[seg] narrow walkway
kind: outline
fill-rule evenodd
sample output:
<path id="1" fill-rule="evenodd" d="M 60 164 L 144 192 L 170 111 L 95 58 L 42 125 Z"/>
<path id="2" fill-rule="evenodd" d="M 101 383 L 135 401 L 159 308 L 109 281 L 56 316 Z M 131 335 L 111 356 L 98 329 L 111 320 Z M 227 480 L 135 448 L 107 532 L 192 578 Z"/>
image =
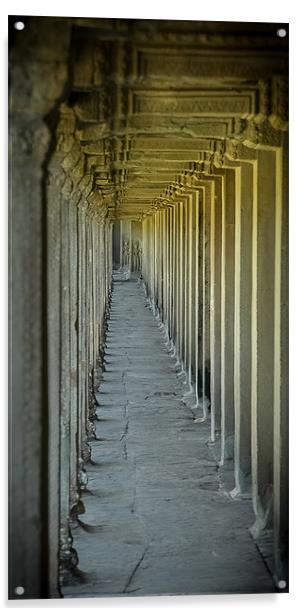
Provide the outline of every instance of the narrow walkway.
<path id="1" fill-rule="evenodd" d="M 85 513 L 80 518 L 81 524 L 73 533 L 81 571 L 85 574 L 76 584 L 64 588 L 64 597 L 92 597 L 110 595 L 200 594 L 242 592 L 274 592 L 272 580 L 248 532 L 253 520 L 250 501 L 233 501 L 224 490 L 214 457 L 208 443 L 209 430 L 207 425 L 193 422 L 192 412 L 181 401 L 183 392 L 174 368 L 174 361 L 167 353 L 163 338 L 156 321 L 146 305 L 143 290 L 133 281 L 115 283 L 107 343 L 107 368 L 98 398 L 100 421 L 96 422 L 97 440 L 92 443 L 93 464 L 88 467 L 89 489 L 84 495 Z"/>

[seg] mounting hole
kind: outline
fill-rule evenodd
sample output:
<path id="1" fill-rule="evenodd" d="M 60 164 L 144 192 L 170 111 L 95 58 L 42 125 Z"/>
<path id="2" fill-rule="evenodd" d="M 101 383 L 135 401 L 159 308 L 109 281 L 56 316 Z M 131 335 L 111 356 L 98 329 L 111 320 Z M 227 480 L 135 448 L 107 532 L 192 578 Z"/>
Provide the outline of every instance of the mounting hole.
<path id="1" fill-rule="evenodd" d="M 18 21 L 14 23 L 14 28 L 19 31 L 23 30 L 25 27 L 25 26 L 24 22 L 20 21 Z"/>
<path id="2" fill-rule="evenodd" d="M 281 28 L 277 30 L 277 36 L 278 36 L 282 38 L 286 37 L 287 35 L 287 31 L 283 28 Z"/>
<path id="3" fill-rule="evenodd" d="M 25 591 L 24 587 L 22 586 L 17 586 L 14 590 L 15 594 L 19 596 L 23 595 Z"/>
<path id="4" fill-rule="evenodd" d="M 287 586 L 287 584 L 285 580 L 279 580 L 278 584 L 278 588 L 281 590 L 284 590 Z"/>

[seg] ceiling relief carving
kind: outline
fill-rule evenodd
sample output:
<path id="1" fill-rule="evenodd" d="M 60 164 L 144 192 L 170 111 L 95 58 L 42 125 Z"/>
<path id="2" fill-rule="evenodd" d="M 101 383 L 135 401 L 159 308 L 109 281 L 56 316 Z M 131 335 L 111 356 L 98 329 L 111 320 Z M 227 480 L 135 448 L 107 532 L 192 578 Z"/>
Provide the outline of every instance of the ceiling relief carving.
<path id="1" fill-rule="evenodd" d="M 222 52 L 217 50 L 208 52 L 196 50 L 187 52 L 183 49 L 176 52 L 166 49 L 164 59 L 160 51 L 146 51 L 138 52 L 138 60 L 137 65 L 141 71 L 137 75 L 137 79 L 150 78 L 156 78 L 163 79 L 163 77 L 176 78 L 182 75 L 185 81 L 189 78 L 198 79 L 211 77 L 215 80 L 219 78 L 246 79 L 263 78 L 267 77 L 267 73 L 285 71 L 287 67 L 286 59 L 276 52 L 272 53 L 264 50 L 256 52 L 252 49 L 231 51 L 226 50 Z"/>
<path id="2" fill-rule="evenodd" d="M 251 113 L 255 113 L 255 104 L 253 95 L 237 94 L 226 96 L 221 93 L 215 93 L 208 95 L 203 92 L 183 92 L 177 93 L 173 92 L 173 94 L 164 91 L 159 94 L 153 92 L 134 95 L 134 111 L 137 113 L 154 113 L 169 114 L 173 113 L 190 114 L 194 115 L 199 114 L 222 114 L 231 113 L 236 114 Z"/>
<path id="3" fill-rule="evenodd" d="M 287 130 L 288 93 L 287 88 L 287 40 L 277 38 L 275 24 L 244 24 L 216 22 L 183 22 L 144 20 L 84 20 L 73 19 L 71 85 L 68 104 L 75 122 L 73 137 L 82 153 L 84 174 L 93 174 L 92 184 L 99 197 L 94 203 L 106 203 L 112 216 L 139 220 L 152 212 L 156 202 L 174 186 L 180 173 L 186 173 L 205 161 L 218 161 L 223 164 L 225 150 L 231 151 L 239 143 L 282 143 L 282 132 Z"/>

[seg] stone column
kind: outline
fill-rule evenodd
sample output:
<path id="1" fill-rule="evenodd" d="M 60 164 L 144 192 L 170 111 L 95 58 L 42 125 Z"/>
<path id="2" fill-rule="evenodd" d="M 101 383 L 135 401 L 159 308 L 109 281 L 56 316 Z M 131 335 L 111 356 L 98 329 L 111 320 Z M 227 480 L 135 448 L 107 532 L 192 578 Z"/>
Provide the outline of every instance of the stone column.
<path id="1" fill-rule="evenodd" d="M 199 323 L 199 338 L 195 335 L 196 343 L 198 343 L 197 358 L 199 354 L 199 386 L 201 397 L 201 404 L 204 421 L 207 417 L 209 404 L 211 404 L 211 440 L 215 441 L 215 428 L 217 428 L 217 418 L 216 410 L 218 399 L 220 404 L 220 360 L 217 371 L 217 348 L 219 357 L 220 349 L 219 331 L 217 327 L 218 313 L 220 318 L 220 312 L 216 303 L 216 298 L 220 285 L 220 277 L 217 277 L 217 253 L 221 245 L 221 238 L 215 234 L 220 230 L 219 218 L 221 211 L 217 206 L 217 199 L 216 190 L 217 178 L 202 170 L 193 178 L 194 186 L 199 187 L 199 194 L 202 200 L 202 206 L 200 210 L 200 230 L 201 242 L 199 248 L 199 261 L 196 274 L 200 281 L 198 294 L 199 298 L 198 316 L 196 313 L 196 318 Z M 196 389 L 197 407 L 199 403 L 198 389 Z M 218 423 L 220 431 L 220 416 Z M 199 226 L 198 218 L 195 223 Z"/>
<path id="2" fill-rule="evenodd" d="M 69 324 L 70 330 L 69 335 L 70 347 L 69 345 L 70 367 L 70 438 L 71 442 L 70 449 L 70 511 L 73 518 L 77 513 L 77 507 L 79 499 L 78 484 L 78 454 L 77 441 L 78 419 L 78 333 L 78 292 L 77 277 L 78 265 L 77 210 L 77 206 L 71 199 L 68 205 L 68 226 L 64 233 L 69 236 L 69 267 L 68 278 L 65 283 L 69 288 Z"/>
<path id="3" fill-rule="evenodd" d="M 198 372 L 199 358 L 198 330 L 199 320 L 199 192 L 197 189 L 193 194 L 193 222 L 192 220 L 193 230 L 192 244 L 193 252 L 193 261 L 192 265 L 193 269 L 192 274 L 192 283 L 194 291 L 194 301 L 192 318 L 193 322 L 192 341 L 192 373 L 195 389 L 195 403 L 197 407 L 199 403 L 198 384 L 199 376 Z"/>
<path id="4" fill-rule="evenodd" d="M 120 225 L 120 263 L 122 267 L 124 264 L 124 247 L 123 228 L 123 221 L 121 220 L 119 221 Z"/>
<path id="5" fill-rule="evenodd" d="M 198 263 L 197 267 L 198 273 L 198 347 L 198 373 L 196 392 L 197 406 L 201 405 L 202 415 L 204 421 L 207 417 L 209 402 L 210 351 L 210 222 L 212 194 L 211 183 L 209 180 L 204 180 L 202 175 L 196 180 L 194 180 L 194 185 L 198 187 L 199 197 L 198 220 L 199 237 L 198 256 Z"/>
<path id="6" fill-rule="evenodd" d="M 163 212 L 164 211 L 160 210 L 157 215 L 158 224 L 157 229 L 157 257 L 158 261 L 157 272 L 157 304 L 160 318 L 162 319 L 163 313 Z"/>
<path id="7" fill-rule="evenodd" d="M 152 237 L 152 221 L 150 216 L 149 216 L 146 222 L 146 237 L 147 241 L 146 244 L 147 248 L 148 260 L 147 260 L 147 256 L 145 254 L 145 261 L 147 261 L 147 263 L 145 263 L 148 279 L 148 283 L 149 295 L 151 291 L 152 269 L 152 263 L 151 259 L 152 253 L 151 249 Z"/>
<path id="8" fill-rule="evenodd" d="M 154 217 L 154 306 L 157 315 L 158 307 L 158 298 L 159 276 L 158 277 L 159 270 L 159 235 L 158 231 L 159 227 L 159 215 L 157 211 Z"/>
<path id="9" fill-rule="evenodd" d="M 60 191 L 64 181 L 64 176 L 58 162 L 52 162 L 49 172 L 49 184 L 47 192 L 47 201 L 53 205 L 47 208 L 47 320 L 48 354 L 47 358 L 48 366 L 48 394 L 49 416 L 48 424 L 49 432 L 49 451 L 56 452 L 48 466 L 47 480 L 48 486 L 48 508 L 49 516 L 48 521 L 49 552 L 48 556 L 49 578 L 49 587 L 48 592 L 50 597 L 59 597 L 58 574 L 58 548 L 59 526 L 59 469 L 60 391 L 60 363 L 58 359 L 60 355 L 60 332 L 61 288 L 60 284 L 61 268 L 61 196 Z"/>
<path id="10" fill-rule="evenodd" d="M 10 289 L 11 305 L 10 320 L 12 365 L 10 374 L 11 384 L 10 415 L 10 475 L 9 479 L 10 501 L 9 528 L 9 598 L 24 599 L 58 596 L 56 563 L 50 543 L 55 535 L 55 529 L 49 522 L 49 500 L 51 496 L 47 484 L 49 460 L 48 422 L 52 425 L 48 407 L 47 342 L 47 296 L 46 235 L 47 231 L 45 162 L 49 158 L 51 141 L 45 118 L 57 108 L 68 78 L 69 24 L 64 20 L 27 17 L 25 30 L 19 31 L 14 29 L 15 18 L 9 17 L 10 98 L 9 102 L 10 124 L 10 221 L 11 225 L 10 246 Z M 15 594 L 15 587 L 23 587 L 23 595 Z M 58 452 L 58 443 L 54 434 L 54 449 Z M 50 489 L 56 492 L 57 486 L 54 480 Z"/>
<path id="11" fill-rule="evenodd" d="M 110 256 L 109 263 L 109 271 L 110 275 L 109 280 L 110 296 L 110 300 L 111 302 L 112 287 L 112 283 L 113 265 L 113 261 L 112 257 L 113 251 L 113 222 L 111 218 L 109 222 L 108 221 L 109 227 L 109 258 Z"/>
<path id="12" fill-rule="evenodd" d="M 274 394 L 274 330 L 275 290 L 274 286 L 275 274 L 275 235 L 272 231 L 276 226 L 276 170 L 277 162 L 275 148 L 259 146 L 257 150 L 257 181 L 256 198 L 253 203 L 253 245 L 252 250 L 253 258 L 252 281 L 252 364 L 251 386 L 252 398 L 251 404 L 252 426 L 252 488 L 254 509 L 256 518 L 252 531 L 254 536 L 258 536 L 264 528 L 272 525 L 273 473 Z"/>
<path id="13" fill-rule="evenodd" d="M 178 310 L 178 234 L 178 224 L 179 210 L 178 203 L 175 202 L 173 208 L 173 287 L 172 310 L 171 336 L 173 340 L 174 346 L 173 356 L 177 354 L 177 337 L 176 326 Z"/>
<path id="14" fill-rule="evenodd" d="M 188 338 L 188 253 L 189 249 L 188 242 L 188 200 L 183 190 L 183 211 L 183 220 L 182 233 L 183 241 L 182 256 L 183 254 L 182 265 L 183 286 L 182 295 L 182 312 L 183 316 L 182 327 L 182 337 L 181 354 L 180 356 L 182 368 L 184 375 L 185 383 L 187 380 L 187 360 Z"/>
<path id="15" fill-rule="evenodd" d="M 174 209 L 171 205 L 168 210 L 168 217 L 169 239 L 169 262 L 168 285 L 167 293 L 168 295 L 168 314 L 167 318 L 168 322 L 168 336 L 171 341 L 172 335 L 172 313 L 173 291 L 173 231 L 173 218 L 174 220 L 173 213 Z"/>
<path id="16" fill-rule="evenodd" d="M 195 271 L 194 266 L 194 247 L 193 243 L 194 239 L 193 220 L 193 193 L 190 191 L 188 202 L 188 231 L 189 235 L 188 240 L 188 254 L 189 258 L 188 267 L 188 290 L 189 294 L 188 317 L 188 334 L 189 338 L 188 351 L 188 383 L 190 392 L 193 391 L 192 384 L 193 347 L 194 319 L 195 299 L 194 274 Z"/>
<path id="17" fill-rule="evenodd" d="M 211 288 L 211 327 L 211 339 L 212 343 L 211 348 L 211 439 L 213 443 L 221 435 L 221 304 L 221 273 L 222 257 L 221 253 L 222 245 L 222 202 L 225 193 L 224 188 L 224 172 L 214 168 L 215 190 L 215 195 L 214 218 L 212 218 L 212 228 L 211 262 L 212 264 L 211 279 L 212 283 Z"/>
<path id="18" fill-rule="evenodd" d="M 70 496 L 71 474 L 71 436 L 73 432 L 71 422 L 71 395 L 70 352 L 71 338 L 70 325 L 71 309 L 69 285 L 70 264 L 69 206 L 70 188 L 67 180 L 63 189 L 63 197 L 61 203 L 61 282 L 61 303 L 60 326 L 61 330 L 60 341 L 61 352 L 60 367 L 60 444 L 59 448 L 60 460 L 59 470 L 60 478 L 60 524 L 59 547 L 59 562 L 60 566 L 59 573 L 60 585 L 68 579 L 78 561 L 76 553 L 72 546 L 72 538 L 70 530 L 70 509 L 71 501 Z"/>
<path id="19" fill-rule="evenodd" d="M 187 188 L 186 191 L 186 198 L 185 207 L 186 215 L 185 219 L 186 223 L 185 235 L 186 247 L 186 298 L 185 341 L 184 355 L 185 359 L 186 381 L 190 392 L 191 386 L 191 359 L 190 355 L 191 353 L 191 318 L 192 296 L 192 231 L 191 227 L 192 223 L 191 196 Z"/>
<path id="20" fill-rule="evenodd" d="M 198 338 L 197 342 L 198 346 L 198 358 L 197 381 L 197 387 L 198 399 L 197 404 L 201 401 L 204 420 L 207 417 L 203 405 L 203 327 L 203 270 L 204 248 L 203 235 L 204 237 L 204 213 L 205 189 L 202 185 L 199 189 L 198 226 L 199 231 L 198 262 L 198 293 L 199 299 L 198 322 Z"/>
<path id="21" fill-rule="evenodd" d="M 167 327 L 168 313 L 168 292 L 169 270 L 169 226 L 168 228 L 169 220 L 168 218 L 169 214 L 169 210 L 164 208 L 163 213 L 163 322 L 166 328 Z"/>
<path id="22" fill-rule="evenodd" d="M 133 269 L 133 252 L 132 233 L 132 223 L 133 222 L 129 221 L 129 269 L 131 273 Z"/>
<path id="23" fill-rule="evenodd" d="M 79 428 L 78 426 L 79 449 L 81 456 L 79 463 L 79 485 L 81 489 L 85 488 L 87 481 L 86 474 L 83 467 L 82 460 L 84 464 L 90 461 L 91 455 L 91 449 L 87 441 L 87 425 L 86 421 L 87 415 L 88 370 L 87 369 L 87 273 L 86 269 L 87 257 L 86 232 L 86 215 L 87 203 L 84 201 L 78 209 L 78 239 L 79 245 L 78 249 L 79 259 L 78 282 L 79 294 L 79 313 L 78 317 L 79 329 L 78 345 L 79 369 L 79 392 L 78 390 L 80 412 L 79 415 Z"/>
<path id="24" fill-rule="evenodd" d="M 249 492 L 251 476 L 251 308 L 252 286 L 252 215 L 255 184 L 256 164 L 255 160 L 240 160 L 240 162 L 233 162 L 229 160 L 228 165 L 234 164 L 236 176 L 237 194 L 235 212 L 235 278 L 234 301 L 234 410 L 235 414 L 234 431 L 234 461 L 235 489 L 232 495 Z"/>
<path id="25" fill-rule="evenodd" d="M 235 231 L 235 210 L 236 194 L 235 171 L 231 169 L 227 169 L 225 173 L 225 181 L 224 185 L 225 192 L 222 199 L 222 248 L 221 252 L 222 256 L 221 269 L 221 464 L 224 464 L 225 460 L 229 459 L 233 459 L 234 453 L 234 253 Z"/>
<path id="26" fill-rule="evenodd" d="M 148 282 L 148 278 L 146 265 L 147 261 L 147 256 L 148 252 L 147 245 L 148 240 L 147 231 L 148 227 L 147 223 L 147 219 L 146 219 L 142 221 L 142 274 L 144 281 L 147 286 Z"/>
<path id="27" fill-rule="evenodd" d="M 210 240 L 209 261 L 210 283 L 209 298 L 210 320 L 210 392 L 211 416 L 211 441 L 215 441 L 215 420 L 217 419 L 215 405 L 215 388 L 216 384 L 215 363 L 216 324 L 215 313 L 215 286 L 217 283 L 215 267 L 216 268 L 216 215 L 217 200 L 216 189 L 216 182 L 213 178 L 211 185 L 210 221 Z"/>
<path id="28" fill-rule="evenodd" d="M 274 500 L 273 504 L 275 580 L 278 587 L 285 583 L 288 588 L 288 529 L 289 525 L 288 480 L 289 474 L 288 461 L 289 457 L 288 444 L 289 433 L 288 420 L 288 141 L 288 137 L 286 133 L 282 135 L 282 146 L 276 153 L 276 213 L 275 236 L 275 300 L 274 323 L 274 434 Z"/>
<path id="29" fill-rule="evenodd" d="M 151 294 L 153 309 L 155 309 L 155 281 L 156 277 L 155 266 L 155 215 L 151 217 L 151 254 L 150 253 L 151 259 Z"/>
<path id="30" fill-rule="evenodd" d="M 98 342 L 98 321 L 96 311 L 98 291 L 97 280 L 97 270 L 99 266 L 97 258 L 97 230 L 98 224 L 96 215 L 93 215 L 91 222 L 91 274 L 92 296 L 91 306 L 92 310 L 91 320 L 92 328 L 92 340 L 93 338 L 92 347 L 92 387 L 94 392 L 96 372 L 96 360 L 98 356 L 99 347 Z M 106 269 L 103 274 L 106 276 Z"/>
<path id="31" fill-rule="evenodd" d="M 158 287 L 158 235 L 157 231 L 158 227 L 158 216 L 156 212 L 153 219 L 154 220 L 153 231 L 153 257 L 154 267 L 153 271 L 154 279 L 154 293 L 153 297 L 154 301 L 154 307 L 155 313 L 157 313 L 157 309 Z"/>
<path id="32" fill-rule="evenodd" d="M 185 276 L 184 289 L 184 296 L 185 300 L 184 311 L 184 349 L 183 354 L 184 368 L 186 375 L 186 381 L 189 388 L 187 394 L 191 393 L 192 387 L 192 360 L 191 356 L 192 352 L 192 298 L 192 199 L 191 192 L 186 187 L 184 209 L 184 272 Z"/>
<path id="33" fill-rule="evenodd" d="M 150 299 L 152 297 L 153 287 L 153 248 L 152 250 L 153 242 L 153 225 L 154 221 L 153 217 L 150 216 L 148 219 L 148 245 L 149 263 L 148 267 L 149 277 L 149 295 Z"/>
<path id="34" fill-rule="evenodd" d="M 178 362 L 181 370 L 183 366 L 183 334 L 184 324 L 183 320 L 184 306 L 184 249 L 183 216 L 183 204 L 180 199 L 178 207 L 179 218 L 178 219 L 178 246 L 177 250 L 178 268 L 178 312 L 176 325 L 177 339 Z"/>
<path id="35" fill-rule="evenodd" d="M 86 348 L 87 354 L 86 358 L 88 375 L 87 402 L 86 422 L 88 438 L 93 440 L 95 437 L 95 427 L 93 421 L 95 418 L 95 402 L 93 392 L 93 380 L 94 358 L 94 334 L 93 295 L 93 264 L 92 231 L 93 220 L 90 214 L 86 217 L 86 227 L 87 257 L 86 265 L 87 293 L 87 322 L 86 326 L 87 332 L 87 344 Z"/>
<path id="36" fill-rule="evenodd" d="M 202 309 L 203 326 L 202 329 L 203 336 L 202 351 L 202 404 L 204 417 L 207 417 L 210 393 L 210 227 L 212 204 L 214 199 L 213 182 L 208 180 L 202 180 L 205 188 L 203 204 L 203 262 Z"/>

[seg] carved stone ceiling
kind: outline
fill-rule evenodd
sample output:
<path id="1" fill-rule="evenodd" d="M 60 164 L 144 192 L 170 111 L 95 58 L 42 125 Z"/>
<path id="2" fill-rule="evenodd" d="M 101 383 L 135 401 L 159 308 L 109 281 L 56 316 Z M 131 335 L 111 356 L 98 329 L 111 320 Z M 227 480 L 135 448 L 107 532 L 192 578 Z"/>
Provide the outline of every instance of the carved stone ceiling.
<path id="1" fill-rule="evenodd" d="M 206 152 L 211 152 L 214 143 L 242 135 L 248 119 L 259 114 L 267 117 L 282 115 L 282 86 L 287 70 L 287 39 L 281 39 L 275 34 L 280 24 L 258 24 L 184 21 L 72 19 L 72 89 L 69 102 L 77 114 L 77 135 L 85 155 L 87 172 L 93 173 L 95 184 L 114 217 L 140 219 L 156 207 L 179 173 L 189 168 L 192 163 L 203 159 Z"/>

